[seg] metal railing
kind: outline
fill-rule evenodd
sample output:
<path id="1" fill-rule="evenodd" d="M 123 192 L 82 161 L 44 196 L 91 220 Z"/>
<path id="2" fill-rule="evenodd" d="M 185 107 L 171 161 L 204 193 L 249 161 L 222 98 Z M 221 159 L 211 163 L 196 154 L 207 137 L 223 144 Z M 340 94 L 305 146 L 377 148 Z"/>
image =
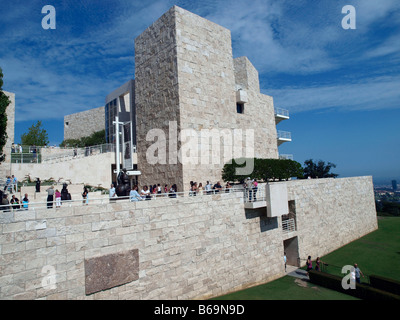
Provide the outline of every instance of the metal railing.
<path id="1" fill-rule="evenodd" d="M 294 159 L 293 154 L 280 154 L 279 157 L 279 159 L 286 160 L 292 160 Z"/>
<path id="2" fill-rule="evenodd" d="M 168 198 L 198 197 L 212 195 L 235 193 L 240 193 L 243 195 L 244 203 L 263 201 L 266 201 L 266 192 L 264 184 L 259 184 L 257 188 L 248 189 L 241 186 L 236 186 L 229 188 L 214 189 L 208 190 L 203 190 L 199 192 L 190 191 L 182 192 L 172 192 L 156 194 L 141 195 L 141 199 L 131 199 L 130 196 L 112 198 L 108 196 L 104 196 L 99 198 L 90 198 L 90 192 L 88 199 L 68 200 L 63 200 L 61 206 L 62 207 L 69 207 L 89 204 L 92 205 L 101 205 L 109 203 L 124 201 L 126 202 L 133 201 L 141 201 L 156 200 Z M 47 201 L 29 203 L 28 208 L 29 209 L 54 208 L 56 204 L 55 197 L 54 200 L 48 203 Z M 0 205 L 0 211 L 3 210 L 12 211 L 11 204 L 7 205 Z M 24 210 L 27 208 L 17 208 L 17 210 Z M 7 199 L 11 201 L 11 198 Z"/>
<path id="3" fill-rule="evenodd" d="M 284 232 L 291 232 L 296 231 L 296 226 L 295 219 L 291 218 L 291 219 L 282 220 L 282 228 Z"/>
<path id="4" fill-rule="evenodd" d="M 159 200 L 169 198 L 199 197 L 212 195 L 225 194 L 236 192 L 234 188 L 224 189 L 199 192 L 195 193 L 191 192 L 172 192 L 157 194 L 141 195 L 140 199 L 135 199 L 128 196 L 110 198 L 112 197 L 91 198 L 89 193 L 88 199 L 68 200 L 62 200 L 60 208 L 90 205 L 102 205 L 117 202 L 127 202 L 155 200 Z M 54 200 L 49 202 L 45 201 L 39 202 L 29 202 L 26 207 L 22 207 L 22 199 L 19 199 L 20 201 L 19 207 L 15 204 L 0 205 L 0 211 L 6 212 L 10 212 L 28 210 L 43 209 L 47 208 L 49 209 L 56 208 L 56 200 L 54 197 Z"/>
<path id="5" fill-rule="evenodd" d="M 11 163 L 34 163 L 55 162 L 64 161 L 77 158 L 81 158 L 89 156 L 94 155 L 111 152 L 115 152 L 115 144 L 103 144 L 89 147 L 77 148 L 46 147 L 42 147 L 22 146 L 22 152 L 17 151 L 11 152 Z M 50 150 L 52 149 L 56 150 L 55 154 L 44 152 L 48 149 Z M 136 153 L 136 146 L 134 146 L 133 152 Z"/>
<path id="6" fill-rule="evenodd" d="M 275 116 L 280 116 L 289 118 L 289 111 L 285 109 L 279 108 L 275 108 Z"/>
<path id="7" fill-rule="evenodd" d="M 42 162 L 66 161 L 71 159 L 82 158 L 89 156 L 101 154 L 111 152 L 115 152 L 115 144 L 103 144 L 94 146 L 79 148 L 64 148 L 61 154 L 54 155 L 50 155 L 42 158 Z"/>
<path id="8" fill-rule="evenodd" d="M 278 139 L 291 140 L 291 132 L 283 131 L 279 130 L 278 132 L 277 130 L 277 137 Z"/>
<path id="9" fill-rule="evenodd" d="M 244 188 L 240 190 L 243 192 L 244 201 L 245 203 L 262 201 L 266 201 L 266 196 L 265 185 L 259 185 L 256 187 L 248 188 Z M 238 191 L 241 189 L 235 189 Z"/>

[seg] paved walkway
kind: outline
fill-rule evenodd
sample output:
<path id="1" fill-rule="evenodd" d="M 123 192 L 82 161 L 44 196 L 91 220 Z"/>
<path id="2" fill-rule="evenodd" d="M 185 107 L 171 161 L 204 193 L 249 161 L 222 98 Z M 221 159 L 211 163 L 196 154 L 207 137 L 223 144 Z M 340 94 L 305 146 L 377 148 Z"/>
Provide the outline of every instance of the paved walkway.
<path id="1" fill-rule="evenodd" d="M 293 266 L 287 265 L 286 272 L 287 270 L 286 274 L 293 277 L 298 278 L 302 280 L 304 280 L 309 281 L 309 277 L 306 275 L 306 271 L 299 268 L 295 266 Z"/>

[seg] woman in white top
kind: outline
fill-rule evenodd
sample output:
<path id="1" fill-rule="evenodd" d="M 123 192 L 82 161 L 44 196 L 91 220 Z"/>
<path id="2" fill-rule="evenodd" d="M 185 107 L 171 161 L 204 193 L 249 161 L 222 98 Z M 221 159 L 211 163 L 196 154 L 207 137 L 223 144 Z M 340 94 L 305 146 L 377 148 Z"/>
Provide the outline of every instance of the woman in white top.
<path id="1" fill-rule="evenodd" d="M 146 200 L 150 200 L 151 198 L 150 191 L 147 186 L 144 186 L 142 190 L 140 195 L 143 197 L 145 197 Z"/>

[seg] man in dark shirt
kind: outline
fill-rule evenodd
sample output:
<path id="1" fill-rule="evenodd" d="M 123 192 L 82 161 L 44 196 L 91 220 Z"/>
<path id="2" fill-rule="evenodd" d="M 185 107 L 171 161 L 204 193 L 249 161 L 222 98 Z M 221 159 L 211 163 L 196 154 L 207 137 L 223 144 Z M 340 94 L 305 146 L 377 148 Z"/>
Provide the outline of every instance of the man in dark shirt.
<path id="1" fill-rule="evenodd" d="M 222 191 L 222 187 L 219 181 L 213 186 L 213 189 L 215 193 L 216 193 L 220 191 L 221 189 Z"/>

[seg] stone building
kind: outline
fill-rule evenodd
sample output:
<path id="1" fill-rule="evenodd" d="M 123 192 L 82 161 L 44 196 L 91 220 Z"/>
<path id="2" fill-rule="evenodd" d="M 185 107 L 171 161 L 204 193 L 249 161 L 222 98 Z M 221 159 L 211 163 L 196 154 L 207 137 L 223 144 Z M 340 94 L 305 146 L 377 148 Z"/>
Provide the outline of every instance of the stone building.
<path id="1" fill-rule="evenodd" d="M 51 209 L 30 203 L 29 210 L 4 212 L 0 217 L 0 270 L 0 299 L 205 299 L 270 281 L 286 275 L 282 256 L 287 253 L 288 265 L 301 266 L 307 256 L 322 256 L 378 228 L 371 176 L 338 179 L 308 179 L 268 183 L 259 186 L 257 201 L 251 201 L 240 191 L 195 196 L 179 195 L 175 198 L 162 196 L 150 201 L 118 201 L 96 202 L 90 197 L 90 206 L 74 205 Z M 187 189 L 190 181 L 219 181 L 224 161 L 240 157 L 279 158 L 278 145 L 291 139 L 289 135 L 279 135 L 275 125 L 288 117 L 288 113 L 275 111 L 272 97 L 260 93 L 258 72 L 246 57 L 233 59 L 230 32 L 226 29 L 178 7 L 174 6 L 135 40 L 135 79 L 126 83 L 107 96 L 104 121 L 109 137 L 113 134 L 111 125 L 116 114 L 121 115 L 119 121 L 135 124 L 130 144 L 137 146 L 137 166 L 142 174 L 139 178 L 140 185 L 158 183 L 176 183 L 179 191 Z M 60 174 L 75 172 L 86 184 L 89 180 L 88 172 L 95 176 L 89 181 L 104 180 L 103 186 L 110 184 L 113 153 L 61 163 L 29 164 L 29 173 Z"/>
<path id="2" fill-rule="evenodd" d="M 115 143 L 115 123 L 117 114 L 121 123 L 120 158 L 121 167 L 140 175 L 138 181 L 141 186 L 157 183 L 170 185 L 175 183 L 180 191 L 188 190 L 190 181 L 206 183 L 220 181 L 223 165 L 234 158 L 279 158 L 278 145 L 291 140 L 290 136 L 281 136 L 275 127 L 279 122 L 289 118 L 287 111 L 274 108 L 273 97 L 260 93 L 259 74 L 247 57 L 233 58 L 231 36 L 229 30 L 179 7 L 174 6 L 135 39 L 135 69 L 134 80 L 130 80 L 109 94 L 105 100 L 105 107 L 65 117 L 65 138 L 80 135 L 84 127 L 83 122 L 99 126 L 105 124 L 107 143 Z M 245 164 L 251 174 L 252 164 Z"/>
<path id="3" fill-rule="evenodd" d="M 99 131 L 104 130 L 105 116 L 105 107 L 104 106 L 92 109 L 81 112 L 68 115 L 64 116 L 64 140 L 71 139 L 78 139 L 89 136 L 95 132 Z"/>
<path id="4" fill-rule="evenodd" d="M 141 172 L 140 184 L 150 184 L 157 182 L 176 183 L 180 191 L 188 189 L 190 180 L 204 183 L 208 180 L 214 183 L 221 179 L 221 171 L 224 164 L 234 158 L 246 157 L 279 158 L 275 113 L 272 97 L 260 93 L 258 72 L 246 57 L 233 58 L 231 36 L 229 30 L 181 8 L 174 6 L 139 36 L 135 40 L 135 103 L 137 123 L 138 168 Z"/>

